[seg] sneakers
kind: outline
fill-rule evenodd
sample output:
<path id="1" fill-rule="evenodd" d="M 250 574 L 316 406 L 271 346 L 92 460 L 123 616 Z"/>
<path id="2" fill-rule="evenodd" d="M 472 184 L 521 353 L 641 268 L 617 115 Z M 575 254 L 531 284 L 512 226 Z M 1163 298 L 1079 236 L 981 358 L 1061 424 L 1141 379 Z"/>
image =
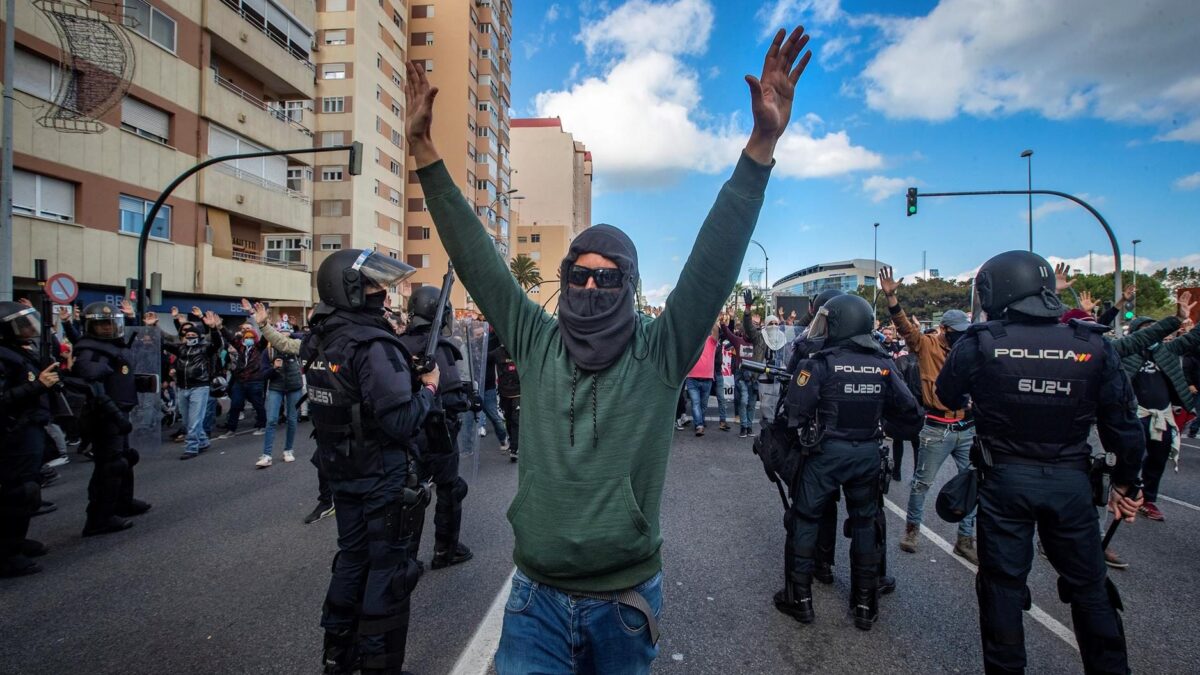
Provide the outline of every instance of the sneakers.
<path id="1" fill-rule="evenodd" d="M 222 440 L 232 438 L 237 434 L 233 431 L 228 430 L 218 436 L 213 437 L 213 440 Z"/>
<path id="2" fill-rule="evenodd" d="M 685 427 L 685 422 L 682 417 L 677 419 L 675 423 L 675 430 L 683 430 Z"/>
<path id="3" fill-rule="evenodd" d="M 271 456 L 263 453 L 260 457 L 255 466 L 258 468 L 268 468 L 272 465 L 273 461 Z"/>
<path id="4" fill-rule="evenodd" d="M 170 440 L 175 443 L 181 443 L 185 442 L 186 438 L 186 433 L 182 431 L 173 434 L 170 438 Z"/>
<path id="5" fill-rule="evenodd" d="M 473 558 L 473 552 L 465 545 L 458 543 L 453 551 L 435 551 L 431 561 L 430 567 L 433 569 L 439 569 L 463 563 Z"/>
<path id="6" fill-rule="evenodd" d="M 698 426 L 697 425 L 695 432 L 695 436 L 699 437 L 704 435 L 705 431 L 705 427 L 702 425 Z"/>
<path id="7" fill-rule="evenodd" d="M 955 546 L 953 552 L 974 565 L 978 565 L 978 558 L 976 550 L 974 538 L 961 535 L 959 535 Z"/>
<path id="8" fill-rule="evenodd" d="M 501 452 L 504 453 L 509 451 L 510 445 L 510 441 L 506 438 L 499 446 Z"/>
<path id="9" fill-rule="evenodd" d="M 252 433 L 253 436 L 261 436 L 265 435 L 265 428 L 259 427 L 261 428 L 255 428 L 253 432 Z"/>
<path id="10" fill-rule="evenodd" d="M 1113 551 L 1110 549 L 1104 552 L 1105 560 L 1105 564 L 1109 567 L 1116 569 L 1127 569 L 1130 564 L 1124 561 Z"/>
<path id="11" fill-rule="evenodd" d="M 486 426 L 481 425 L 480 428 L 480 434 L 479 432 L 480 437 L 486 437 L 487 435 L 487 431 Z"/>
<path id="12" fill-rule="evenodd" d="M 746 438 L 748 435 L 748 431 L 745 427 L 741 427 L 739 431 L 739 438 Z"/>
<path id="13" fill-rule="evenodd" d="M 303 521 L 306 524 L 311 524 L 327 517 L 334 515 L 335 511 L 335 506 L 331 503 L 319 502 L 316 507 Z"/>
<path id="14" fill-rule="evenodd" d="M 518 451 L 515 449 L 511 449 L 508 454 L 509 454 L 510 463 L 516 463 L 518 460 Z"/>
<path id="15" fill-rule="evenodd" d="M 295 457 L 293 451 L 289 450 L 285 450 L 283 453 L 283 461 L 286 463 L 290 463 L 295 461 Z"/>
<path id="16" fill-rule="evenodd" d="M 180 455 L 179 460 L 188 460 L 193 459 L 199 456 L 199 452 L 185 452 Z"/>
<path id="17" fill-rule="evenodd" d="M 899 543 L 899 548 L 908 553 L 916 553 L 919 536 L 919 525 L 906 523 L 905 533 Z"/>
<path id="18" fill-rule="evenodd" d="M 53 468 L 60 467 L 69 463 L 69 455 L 63 454 L 57 457 L 46 464 L 46 466 Z"/>
<path id="19" fill-rule="evenodd" d="M 726 423 L 726 422 L 723 421 L 719 423 L 719 430 L 724 431 L 729 431 L 731 430 L 731 426 Z"/>
<path id="20" fill-rule="evenodd" d="M 1154 521 L 1164 521 L 1165 517 L 1154 502 L 1146 501 L 1140 509 L 1141 514 L 1147 518 Z"/>

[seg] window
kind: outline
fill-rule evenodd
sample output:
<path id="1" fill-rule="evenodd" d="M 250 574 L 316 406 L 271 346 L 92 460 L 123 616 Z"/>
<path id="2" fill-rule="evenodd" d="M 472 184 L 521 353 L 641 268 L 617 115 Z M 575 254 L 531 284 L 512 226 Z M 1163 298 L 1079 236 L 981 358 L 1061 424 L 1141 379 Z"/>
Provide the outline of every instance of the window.
<path id="1" fill-rule="evenodd" d="M 341 131 L 330 131 L 321 133 L 321 147 L 329 147 L 343 145 L 345 144 L 344 137 L 345 132 Z"/>
<path id="2" fill-rule="evenodd" d="M 399 191 L 394 189 L 389 189 L 389 201 L 394 205 L 399 205 L 401 202 L 401 195 Z"/>
<path id="3" fill-rule="evenodd" d="M 410 254 L 406 256 L 406 263 L 410 266 L 416 268 L 428 268 L 430 265 L 430 254 Z"/>
<path id="4" fill-rule="evenodd" d="M 324 97 L 322 100 L 322 113 L 340 113 L 345 112 L 345 98 L 341 96 L 337 96 L 335 97 Z"/>
<path id="5" fill-rule="evenodd" d="M 339 181 L 343 180 L 344 166 L 327 166 L 322 167 L 321 176 L 321 181 Z"/>
<path id="6" fill-rule="evenodd" d="M 346 64 L 342 63 L 322 64 L 322 79 L 346 79 Z"/>
<path id="7" fill-rule="evenodd" d="M 174 20 L 144 0 L 125 0 L 124 9 L 127 24 L 130 29 L 143 36 L 174 54 L 176 45 L 176 24 Z"/>
<path id="8" fill-rule="evenodd" d="M 346 0 L 326 0 L 325 5 L 325 12 L 338 12 L 347 11 L 347 4 Z"/>
<path id="9" fill-rule="evenodd" d="M 527 243 L 527 237 L 525 236 L 518 236 L 517 239 L 518 243 Z"/>
<path id="10" fill-rule="evenodd" d="M 492 30 L 491 23 L 480 23 L 478 26 L 480 33 L 486 34 L 490 34 Z"/>
<path id="11" fill-rule="evenodd" d="M 59 86 L 62 74 L 56 63 L 50 61 L 38 55 L 18 49 L 16 52 L 14 80 L 14 87 L 19 90 L 31 95 L 48 101 L 53 99 Z"/>
<path id="12" fill-rule="evenodd" d="M 422 239 L 431 239 L 431 229 L 428 227 L 422 227 Z"/>
<path id="13" fill-rule="evenodd" d="M 391 77 L 392 83 L 398 87 L 403 87 L 403 82 L 397 70 L 393 72 Z"/>
<path id="14" fill-rule="evenodd" d="M 530 242 L 533 243 L 540 243 L 540 235 L 539 233 L 535 233 L 530 235 Z"/>
<path id="15" fill-rule="evenodd" d="M 424 198 L 417 197 L 407 199 L 407 211 L 413 212 L 420 211 L 427 211 Z"/>
<path id="16" fill-rule="evenodd" d="M 383 133 L 383 123 L 382 118 L 376 117 L 376 124 L 375 126 L 377 133 Z"/>
<path id="17" fill-rule="evenodd" d="M 433 72 L 434 68 L 434 63 L 432 59 L 426 59 L 419 62 L 424 66 L 424 71 L 428 73 Z"/>
<path id="18" fill-rule="evenodd" d="M 170 121 L 170 115 L 164 111 L 127 96 L 122 100 L 122 116 L 121 127 L 138 135 L 164 144 L 168 144 Z"/>
<path id="19" fill-rule="evenodd" d="M 267 183 L 282 187 L 286 186 L 288 165 L 286 158 L 279 156 L 236 159 L 223 163 L 220 167 L 230 167 L 238 178 L 270 187 Z M 208 153 L 211 157 L 264 151 L 268 148 L 254 143 L 234 133 L 216 125 L 210 124 Z"/>
<path id="20" fill-rule="evenodd" d="M 309 245 L 305 237 L 278 237 L 268 236 L 265 241 L 266 246 L 265 257 L 268 261 L 287 263 L 298 263 L 302 261 L 303 252 Z"/>
<path id="21" fill-rule="evenodd" d="M 383 64 L 383 58 L 381 54 L 377 53 L 376 64 L 377 68 L 381 68 L 382 70 Z"/>
<path id="22" fill-rule="evenodd" d="M 394 174 L 398 176 L 401 172 L 401 165 L 397 162 L 395 160 L 391 160 L 390 163 L 389 170 Z"/>
<path id="23" fill-rule="evenodd" d="M 347 31 L 344 29 L 339 29 L 337 30 L 328 30 L 324 31 L 324 45 L 347 45 Z"/>
<path id="24" fill-rule="evenodd" d="M 154 202 L 122 194 L 119 199 L 119 231 L 134 234 L 141 234 L 145 218 Z M 172 208 L 163 204 L 150 229 L 150 236 L 159 239 L 170 240 Z"/>
<path id="25" fill-rule="evenodd" d="M 479 137 L 489 137 L 490 128 L 485 126 L 477 129 L 476 135 Z"/>
<path id="26" fill-rule="evenodd" d="M 491 102 L 483 102 L 478 104 L 478 110 L 482 112 L 490 112 L 491 108 Z"/>
<path id="27" fill-rule="evenodd" d="M 342 247 L 342 239 L 340 235 L 321 235 L 320 240 L 320 250 L 325 251 L 331 251 L 340 250 Z"/>
<path id="28" fill-rule="evenodd" d="M 341 217 L 343 214 L 343 201 L 339 200 L 320 200 L 318 203 L 318 215 L 325 217 Z"/>
<path id="29" fill-rule="evenodd" d="M 398 147 L 402 147 L 402 138 L 400 132 L 397 130 L 391 130 L 391 142 Z"/>
<path id="30" fill-rule="evenodd" d="M 531 251 L 528 255 L 531 260 L 536 261 L 540 261 L 540 251 Z"/>
<path id="31" fill-rule="evenodd" d="M 21 170 L 14 169 L 13 196 L 12 195 L 13 212 L 17 213 L 69 222 L 73 221 L 75 202 L 75 185 L 69 182 Z"/>
<path id="32" fill-rule="evenodd" d="M 489 187 L 489 182 L 486 180 L 476 180 L 476 190 L 487 190 Z"/>
<path id="33" fill-rule="evenodd" d="M 398 117 L 402 116 L 402 111 L 400 107 L 397 103 L 393 102 L 391 106 L 391 110 L 394 115 Z"/>
<path id="34" fill-rule="evenodd" d="M 435 15 L 435 9 L 434 5 L 428 4 L 422 5 L 412 5 L 411 12 L 412 18 L 433 18 Z"/>
<path id="35" fill-rule="evenodd" d="M 431 32 L 416 32 L 411 33 L 410 44 L 412 46 L 428 46 L 434 44 L 434 34 Z"/>
<path id="36" fill-rule="evenodd" d="M 303 190 L 303 183 L 305 171 L 303 167 L 288 167 L 286 176 L 288 189 L 299 192 Z"/>
<path id="37" fill-rule="evenodd" d="M 398 27 L 403 28 L 404 21 L 399 13 L 393 10 L 393 15 L 392 19 L 394 24 Z"/>

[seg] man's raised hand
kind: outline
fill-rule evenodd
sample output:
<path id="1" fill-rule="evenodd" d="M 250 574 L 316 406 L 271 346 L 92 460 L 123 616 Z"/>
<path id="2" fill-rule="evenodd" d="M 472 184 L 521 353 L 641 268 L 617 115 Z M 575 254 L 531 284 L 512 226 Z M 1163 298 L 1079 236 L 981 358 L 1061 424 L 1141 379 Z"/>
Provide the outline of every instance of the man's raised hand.
<path id="1" fill-rule="evenodd" d="M 407 141 L 419 169 L 437 161 L 438 157 L 431 135 L 433 112 L 433 104 L 439 89 L 429 83 L 423 67 L 410 60 L 406 62 L 407 78 L 405 84 L 405 93 L 408 106 L 405 120 Z"/>
<path id="2" fill-rule="evenodd" d="M 903 278 L 896 280 L 893 275 L 893 269 L 889 266 L 884 266 L 879 269 L 878 278 L 879 286 L 886 296 L 893 296 L 902 282 Z"/>
<path id="3" fill-rule="evenodd" d="M 1068 264 L 1062 262 L 1055 264 L 1056 292 L 1061 292 L 1069 288 L 1073 285 L 1074 281 L 1068 278 L 1070 272 L 1070 268 Z"/>
<path id="4" fill-rule="evenodd" d="M 805 51 L 809 38 L 802 26 L 797 26 L 789 36 L 783 28 L 777 32 L 766 54 L 761 75 L 757 78 L 749 74 L 745 77 L 750 89 L 754 127 L 745 150 L 750 157 L 762 164 L 769 164 L 772 160 L 775 144 L 785 131 L 791 116 L 796 84 L 812 56 L 811 51 Z"/>

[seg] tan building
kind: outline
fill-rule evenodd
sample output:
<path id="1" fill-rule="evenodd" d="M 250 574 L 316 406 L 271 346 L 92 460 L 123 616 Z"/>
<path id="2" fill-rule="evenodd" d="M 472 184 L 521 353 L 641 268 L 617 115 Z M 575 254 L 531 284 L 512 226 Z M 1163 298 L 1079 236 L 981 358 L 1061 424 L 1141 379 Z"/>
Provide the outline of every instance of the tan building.
<path id="1" fill-rule="evenodd" d="M 313 0 L 125 0 L 117 5 L 63 1 L 74 30 L 92 31 L 97 37 L 64 49 L 51 17 L 28 2 L 17 2 L 17 49 L 15 57 L 14 230 L 13 248 L 16 295 L 32 290 L 32 259 L 47 258 L 51 272 L 70 272 L 82 285 L 80 302 L 119 298 L 127 278 L 136 275 L 137 235 L 150 204 L 171 179 L 199 161 L 220 154 L 313 146 L 314 63 L 311 48 L 316 15 Z M 147 271 L 163 274 L 164 307 L 197 305 L 226 314 L 240 313 L 237 300 L 244 296 L 271 301 L 276 307 L 298 311 L 311 304 L 310 272 L 313 229 L 310 154 L 240 161 L 208 168 L 176 189 L 151 231 Z M 68 133 L 37 122 L 63 108 L 52 103 L 65 91 L 82 88 L 95 73 L 85 54 L 102 39 L 123 34 L 132 45 L 132 69 L 127 93 L 99 117 L 104 133 Z"/>
<path id="2" fill-rule="evenodd" d="M 313 217 L 314 267 L 331 251 L 346 248 L 373 249 L 399 259 L 403 254 L 403 217 L 401 206 L 405 189 L 404 92 L 406 49 L 408 38 L 408 10 L 402 0 L 318 0 L 315 45 L 317 68 L 316 100 L 314 106 L 318 145 L 339 145 L 356 140 L 365 144 L 362 175 L 351 179 L 343 155 L 331 155 L 315 160 Z M 396 288 L 391 301 L 397 306 L 408 287 Z"/>
<path id="3" fill-rule="evenodd" d="M 592 158 L 584 145 L 563 129 L 559 118 L 533 118 L 512 120 L 514 187 L 522 198 L 517 209 L 520 215 L 515 235 L 514 255 L 526 255 L 535 262 L 545 283 L 529 290 L 528 296 L 546 305 L 548 312 L 557 308 L 557 297 L 550 298 L 558 288 L 558 267 L 574 237 L 591 225 Z"/>
<path id="4" fill-rule="evenodd" d="M 439 0 L 410 6 L 410 57 L 424 66 L 431 82 L 439 88 L 433 129 L 434 139 L 449 171 L 475 208 L 502 256 L 508 258 L 510 211 L 509 117 L 511 74 L 511 0 Z M 423 284 L 439 285 L 447 267 L 448 259 L 425 206 L 422 190 L 410 163 L 408 168 L 404 212 L 404 259 L 419 270 L 412 280 L 413 288 Z M 452 300 L 457 308 L 468 308 L 465 290 L 456 283 Z"/>

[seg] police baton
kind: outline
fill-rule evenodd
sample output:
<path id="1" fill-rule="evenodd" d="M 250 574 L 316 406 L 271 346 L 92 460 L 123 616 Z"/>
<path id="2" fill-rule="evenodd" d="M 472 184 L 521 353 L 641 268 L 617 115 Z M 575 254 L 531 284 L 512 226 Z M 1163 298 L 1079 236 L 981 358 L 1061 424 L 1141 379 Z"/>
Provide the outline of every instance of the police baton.
<path id="1" fill-rule="evenodd" d="M 1108 528 L 1102 541 L 1102 550 L 1106 550 L 1114 536 L 1117 529 L 1123 520 L 1118 514 L 1114 514 L 1114 519 Z M 1123 497 L 1127 496 L 1118 491 L 1113 487 L 1110 489 Z M 1140 488 L 1134 486 L 1138 493 L 1140 493 Z"/>
<path id="2" fill-rule="evenodd" d="M 449 300 L 454 278 L 453 264 L 448 262 L 447 271 L 444 276 L 433 318 L 426 348 L 423 354 L 414 356 L 415 368 L 418 374 L 431 373 L 436 366 L 436 350 L 440 339 L 445 306 Z"/>

